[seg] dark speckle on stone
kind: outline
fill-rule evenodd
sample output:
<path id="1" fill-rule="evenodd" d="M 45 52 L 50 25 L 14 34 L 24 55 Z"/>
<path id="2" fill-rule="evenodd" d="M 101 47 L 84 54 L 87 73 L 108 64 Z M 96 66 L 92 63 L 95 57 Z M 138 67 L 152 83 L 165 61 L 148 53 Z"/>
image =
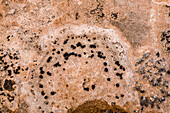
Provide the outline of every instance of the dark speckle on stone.
<path id="1" fill-rule="evenodd" d="M 58 61 L 57 63 L 52 66 L 56 67 L 60 67 L 61 65 Z"/>
<path id="2" fill-rule="evenodd" d="M 88 87 L 83 89 L 86 91 L 89 91 L 89 88 Z"/>
<path id="3" fill-rule="evenodd" d="M 10 80 L 6 79 L 3 86 L 4 88 L 5 89 L 9 91 L 13 91 L 14 90 L 13 85 L 16 83 L 12 80 Z"/>

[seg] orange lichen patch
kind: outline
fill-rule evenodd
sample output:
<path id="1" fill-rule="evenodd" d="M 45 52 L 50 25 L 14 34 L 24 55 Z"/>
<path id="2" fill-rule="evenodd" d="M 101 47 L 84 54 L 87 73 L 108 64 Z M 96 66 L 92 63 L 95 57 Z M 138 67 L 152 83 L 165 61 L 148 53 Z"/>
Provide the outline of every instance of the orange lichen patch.
<path id="1" fill-rule="evenodd" d="M 129 113 L 127 112 L 122 108 L 120 106 L 114 105 L 109 105 L 107 102 L 99 100 L 93 100 L 91 101 L 87 101 L 83 103 L 84 104 L 78 106 L 78 107 L 73 110 L 72 108 L 68 110 L 68 113 L 114 113 L 112 112 L 121 113 Z"/>

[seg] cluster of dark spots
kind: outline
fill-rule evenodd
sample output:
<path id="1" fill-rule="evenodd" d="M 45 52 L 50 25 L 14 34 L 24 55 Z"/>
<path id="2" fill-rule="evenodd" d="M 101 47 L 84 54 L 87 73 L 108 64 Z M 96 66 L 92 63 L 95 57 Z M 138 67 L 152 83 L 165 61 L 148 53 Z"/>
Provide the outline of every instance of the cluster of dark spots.
<path id="1" fill-rule="evenodd" d="M 76 56 L 81 57 L 81 54 L 78 54 L 73 52 L 69 53 L 65 52 L 63 55 L 65 60 L 68 60 L 70 56 L 73 56 L 78 57 Z"/>
<path id="2" fill-rule="evenodd" d="M 72 49 L 76 49 L 76 46 L 72 45 L 71 46 Z"/>
<path id="3" fill-rule="evenodd" d="M 139 66 L 139 64 L 142 65 L 138 68 L 139 76 L 141 76 L 142 74 L 143 79 L 138 79 L 140 80 L 135 82 L 137 83 L 136 84 L 142 80 L 144 83 L 147 80 L 150 85 L 151 86 L 156 88 L 159 87 L 159 89 L 157 93 L 159 94 L 159 93 L 163 95 L 164 96 L 159 96 L 159 97 L 155 95 L 150 96 L 146 98 L 144 95 L 147 94 L 148 91 L 146 90 L 142 90 L 142 84 L 138 85 L 135 87 L 138 92 L 143 95 L 140 99 L 140 104 L 142 108 L 141 107 L 142 111 L 145 107 L 151 106 L 151 108 L 157 107 L 157 109 L 161 109 L 160 106 L 160 105 L 164 100 L 165 102 L 166 97 L 168 97 L 168 91 L 166 90 L 168 87 L 168 83 L 169 83 L 164 76 L 166 73 L 167 75 L 167 71 L 165 67 L 166 64 L 165 63 L 166 60 L 164 58 L 160 58 L 160 56 L 161 56 L 159 52 L 156 52 L 154 55 L 156 56 L 156 60 L 155 58 L 151 58 L 147 60 L 146 60 L 150 54 L 148 53 L 144 55 L 143 55 L 142 59 L 144 59 L 139 61 L 145 62 L 143 66 L 141 63 L 138 63 Z"/>
<path id="4" fill-rule="evenodd" d="M 56 39 L 53 43 L 53 44 L 57 44 L 57 43 Z"/>
<path id="5" fill-rule="evenodd" d="M 63 44 L 67 44 L 67 43 L 69 39 L 65 39 L 67 40 L 64 40 Z"/>
<path id="6" fill-rule="evenodd" d="M 11 35 L 7 36 L 7 40 L 10 41 L 10 36 Z"/>
<path id="7" fill-rule="evenodd" d="M 7 97 L 9 101 L 10 102 L 14 101 L 15 97 L 8 94 L 7 93 Z"/>
<path id="8" fill-rule="evenodd" d="M 82 45 L 81 42 L 79 42 L 75 45 L 78 47 L 85 48 L 86 46 L 87 45 Z"/>
<path id="9" fill-rule="evenodd" d="M 11 70 L 8 70 L 8 76 L 11 76 L 12 72 Z"/>
<path id="10" fill-rule="evenodd" d="M 107 57 L 102 55 L 104 54 L 100 51 L 97 52 L 99 58 L 105 59 Z"/>
<path id="11" fill-rule="evenodd" d="M 163 31 L 161 36 L 161 40 L 162 44 L 166 49 L 166 50 L 169 54 L 170 50 L 170 45 L 169 47 L 170 39 L 170 30 L 166 30 L 168 31 Z"/>
<path id="12" fill-rule="evenodd" d="M 84 81 L 82 85 L 83 89 L 83 90 L 88 91 L 90 91 L 90 89 L 94 90 L 96 86 L 94 83 L 90 86 L 89 85 L 90 79 L 84 79 Z M 90 87 L 92 88 L 89 88 Z"/>
<path id="13" fill-rule="evenodd" d="M 103 5 L 100 3 L 98 3 L 97 8 L 94 9 L 90 11 L 90 14 L 94 14 L 101 18 L 102 18 L 106 15 L 102 12 L 103 10 Z"/>
<path id="14" fill-rule="evenodd" d="M 19 73 L 20 67 L 19 65 L 17 68 L 18 69 L 16 69 L 12 71 L 16 74 L 19 74 L 20 72 Z"/>
<path id="15" fill-rule="evenodd" d="M 118 67 L 119 65 L 119 68 L 123 70 L 124 72 L 125 70 L 125 68 L 121 65 L 120 65 L 119 61 L 115 61 L 115 63 Z"/>
<path id="16" fill-rule="evenodd" d="M 53 65 L 55 67 L 60 67 L 62 65 L 58 62 Z"/>
<path id="17" fill-rule="evenodd" d="M 124 74 L 122 73 L 116 73 L 116 76 L 119 76 L 121 78 L 119 79 L 123 79 L 122 75 Z"/>
<path id="18" fill-rule="evenodd" d="M 118 15 L 118 13 L 113 13 L 112 11 L 111 16 L 111 18 L 115 19 L 113 20 L 117 19 Z"/>
<path id="19" fill-rule="evenodd" d="M 144 54 L 142 58 L 138 59 L 138 60 L 135 65 L 136 66 L 144 62 L 150 55 L 150 53 L 145 53 L 147 54 Z"/>
<path id="20" fill-rule="evenodd" d="M 40 74 L 44 74 L 45 72 L 44 70 L 43 72 L 43 67 L 38 68 L 40 69 Z"/>
<path id="21" fill-rule="evenodd" d="M 141 89 L 141 86 L 136 86 L 136 90 L 140 92 L 141 93 L 145 93 L 145 91 Z"/>
<path id="22" fill-rule="evenodd" d="M 47 64 L 48 63 L 51 61 L 52 57 L 50 55 L 47 60 Z"/>
<path id="23" fill-rule="evenodd" d="M 14 84 L 15 86 L 15 82 L 12 80 L 10 80 L 6 79 L 3 86 L 4 88 L 5 89 L 9 91 L 11 91 L 15 90 L 13 87 Z"/>
<path id="24" fill-rule="evenodd" d="M 92 48 L 96 48 L 96 45 L 94 44 L 92 44 L 88 47 Z"/>

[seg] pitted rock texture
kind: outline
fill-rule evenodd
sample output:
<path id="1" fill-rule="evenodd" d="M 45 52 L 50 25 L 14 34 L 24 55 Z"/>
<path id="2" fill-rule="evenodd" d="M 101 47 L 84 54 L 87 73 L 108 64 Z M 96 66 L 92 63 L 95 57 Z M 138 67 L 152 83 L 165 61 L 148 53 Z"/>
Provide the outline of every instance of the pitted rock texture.
<path id="1" fill-rule="evenodd" d="M 0 112 L 5 113 L 88 113 L 165 113 L 170 113 L 169 98 L 170 95 L 169 84 L 170 79 L 169 54 L 170 45 L 169 47 L 170 22 L 169 18 L 170 14 L 170 2 L 166 0 L 77 0 L 0 0 Z"/>

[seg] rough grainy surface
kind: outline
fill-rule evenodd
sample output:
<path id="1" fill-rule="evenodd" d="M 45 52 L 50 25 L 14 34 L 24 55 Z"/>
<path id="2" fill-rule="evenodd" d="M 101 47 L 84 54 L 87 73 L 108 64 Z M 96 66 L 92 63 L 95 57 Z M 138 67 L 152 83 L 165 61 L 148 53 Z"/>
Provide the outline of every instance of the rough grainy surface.
<path id="1" fill-rule="evenodd" d="M 0 0 L 0 113 L 169 113 L 170 111 L 170 90 L 169 88 L 170 74 L 170 1 L 166 0 Z"/>

